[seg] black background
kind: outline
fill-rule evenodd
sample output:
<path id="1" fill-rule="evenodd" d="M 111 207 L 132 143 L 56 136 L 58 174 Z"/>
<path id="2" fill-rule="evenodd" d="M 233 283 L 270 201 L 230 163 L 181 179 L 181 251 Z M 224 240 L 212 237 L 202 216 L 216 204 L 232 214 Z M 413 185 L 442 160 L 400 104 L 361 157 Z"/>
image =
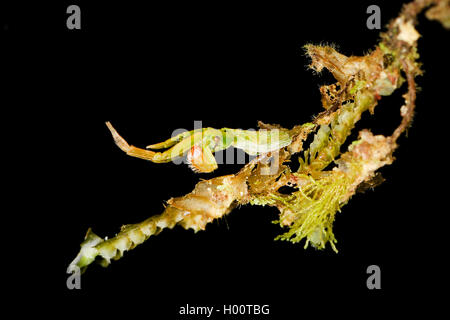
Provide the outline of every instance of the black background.
<path id="1" fill-rule="evenodd" d="M 151 319 L 176 319 L 179 308 L 185 305 L 270 304 L 272 319 L 300 318 L 307 310 L 320 316 L 340 310 L 350 314 L 362 305 L 369 314 L 393 306 L 402 311 L 415 299 L 424 295 L 424 286 L 434 284 L 443 267 L 440 255 L 431 253 L 445 232 L 441 220 L 447 209 L 441 208 L 445 198 L 445 154 L 448 98 L 444 78 L 448 65 L 444 48 L 449 36 L 440 25 L 421 17 L 419 48 L 425 74 L 417 80 L 420 87 L 415 120 L 407 138 L 402 136 L 394 164 L 381 170 L 387 181 L 373 191 L 356 195 L 337 216 L 334 231 L 338 241 L 339 255 L 328 248 L 324 251 L 272 240 L 283 231 L 271 223 L 277 216 L 276 209 L 246 206 L 235 210 L 225 218 L 208 226 L 206 231 L 195 234 L 177 227 L 151 239 L 105 269 L 93 264 L 82 277 L 82 290 L 66 289 L 66 268 L 77 253 L 86 231 L 90 226 L 99 236 L 113 236 L 123 224 L 135 223 L 162 212 L 164 200 L 191 192 L 198 180 L 235 172 L 242 166 L 225 164 L 213 174 L 197 175 L 185 166 L 170 164 L 158 165 L 128 157 L 115 146 L 104 123 L 109 120 L 129 143 L 142 147 L 166 139 L 178 128 L 193 129 L 194 120 L 202 120 L 204 127 L 256 128 L 257 119 L 289 127 L 308 121 L 321 110 L 319 86 L 334 81 L 326 71 L 316 76 L 308 69 L 302 46 L 308 43 L 334 43 L 346 55 L 362 55 L 372 49 L 378 39 L 378 31 L 366 29 L 366 6 L 377 3 L 381 8 L 383 26 L 396 16 L 402 6 L 400 1 L 371 1 L 299 2 L 295 5 L 268 3 L 162 3 L 63 1 L 53 4 L 15 5 L 2 10 L 4 52 L 9 53 L 3 62 L 12 72 L 7 80 L 15 88 L 10 106 L 16 113 L 3 119 L 15 129 L 10 135 L 18 135 L 25 130 L 24 119 L 33 121 L 33 135 L 20 139 L 22 145 L 39 142 L 35 159 L 17 157 L 39 176 L 32 181 L 36 211 L 18 209 L 18 214 L 26 220 L 31 216 L 46 224 L 26 239 L 36 245 L 37 264 L 49 271 L 38 288 L 53 297 L 39 307 L 49 311 L 52 305 L 65 305 L 84 314 L 125 311 Z M 380 101 L 374 117 L 366 113 L 355 131 L 369 126 L 375 133 L 390 134 L 400 122 L 401 92 Z M 65 10 L 69 4 L 81 5 L 82 30 L 67 30 Z M 382 290 L 369 291 L 366 286 L 366 267 L 379 264 L 382 272 Z"/>

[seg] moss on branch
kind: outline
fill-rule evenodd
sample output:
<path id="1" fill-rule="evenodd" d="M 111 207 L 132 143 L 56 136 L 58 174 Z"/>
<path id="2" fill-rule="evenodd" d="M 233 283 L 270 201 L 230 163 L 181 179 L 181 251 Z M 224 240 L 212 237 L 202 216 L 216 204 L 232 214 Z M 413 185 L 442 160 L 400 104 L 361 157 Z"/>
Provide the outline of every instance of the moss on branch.
<path id="1" fill-rule="evenodd" d="M 347 57 L 329 46 L 306 45 L 305 49 L 311 60 L 310 68 L 318 72 L 325 68 L 333 74 L 337 83 L 320 87 L 323 111 L 312 122 L 297 126 L 289 130 L 273 125 L 259 123 L 260 129 L 281 130 L 290 143 L 281 145 L 278 149 L 258 156 L 236 174 L 199 182 L 189 195 L 169 200 L 163 214 L 151 217 L 140 224 L 124 226 L 116 236 L 110 239 L 102 239 L 89 230 L 77 256 L 69 267 L 69 272 L 75 272 L 78 268 L 83 270 L 96 259 L 105 267 L 114 259 L 119 259 L 125 251 L 130 250 L 165 228 L 173 228 L 176 224 L 195 231 L 204 230 L 208 223 L 227 214 L 238 205 L 274 206 L 280 210 L 278 222 L 287 231 L 277 238 L 296 243 L 305 240 L 305 248 L 310 244 L 319 249 L 325 248 L 328 242 L 337 253 L 337 241 L 333 231 L 333 224 L 336 214 L 351 198 L 359 187 L 374 178 L 381 167 L 391 164 L 398 139 L 410 125 L 414 115 L 416 95 L 415 77 L 421 74 L 417 44 L 420 35 L 415 28 L 417 15 L 427 8 L 427 18 L 438 20 L 448 29 L 450 12 L 449 0 L 416 0 L 404 6 L 399 16 L 390 22 L 378 45 L 368 55 Z M 407 87 L 404 105 L 398 107 L 403 120 L 391 136 L 373 135 L 368 129 L 360 130 L 358 140 L 352 141 L 348 150 L 340 150 L 364 112 L 368 111 L 374 114 L 377 102 L 402 87 L 406 81 Z M 300 168 L 294 173 L 288 165 L 294 155 L 299 155 Z M 279 189 L 285 185 L 295 189 L 289 194 L 282 194 Z M 310 134 L 314 134 L 314 139 L 307 150 L 303 145 Z M 155 153 L 147 152 L 146 158 L 153 158 Z M 272 168 L 274 158 L 278 160 L 276 168 Z M 126 151 L 133 147 L 124 142 Z M 116 133 L 115 140 L 121 139 L 125 141 Z"/>

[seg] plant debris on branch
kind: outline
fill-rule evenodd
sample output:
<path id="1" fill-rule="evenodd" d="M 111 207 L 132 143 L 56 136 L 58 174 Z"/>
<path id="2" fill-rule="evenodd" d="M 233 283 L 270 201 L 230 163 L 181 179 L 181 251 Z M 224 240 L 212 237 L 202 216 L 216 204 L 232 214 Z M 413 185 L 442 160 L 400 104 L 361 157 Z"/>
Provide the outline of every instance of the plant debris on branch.
<path id="1" fill-rule="evenodd" d="M 306 247 L 310 244 L 319 249 L 325 248 L 327 243 L 337 252 L 333 223 L 336 215 L 358 190 L 366 185 L 375 185 L 374 180 L 379 180 L 378 169 L 393 162 L 398 139 L 408 128 L 413 118 L 416 98 L 415 77 L 421 74 L 417 42 L 420 35 L 415 28 L 417 15 L 427 8 L 426 16 L 441 22 L 446 28 L 450 28 L 450 0 L 417 0 L 403 6 L 400 16 L 391 21 L 374 50 L 365 56 L 346 56 L 336 51 L 333 47 L 309 44 L 304 47 L 311 60 L 310 68 L 318 72 L 327 68 L 338 82 L 320 87 L 323 110 L 312 122 L 287 129 L 259 122 L 260 131 L 254 132 L 224 128 L 219 130 L 210 128 L 197 130 L 183 134 L 159 144 L 149 146 L 150 150 L 170 148 L 165 152 L 157 152 L 130 146 L 108 122 L 109 127 L 118 146 L 129 155 L 155 162 L 166 162 L 187 152 L 189 163 L 195 171 L 210 172 L 218 168 L 212 153 L 233 146 L 257 157 L 235 174 L 198 182 L 193 191 L 185 196 L 168 200 L 164 212 L 137 224 L 123 226 L 115 237 L 103 240 L 89 229 L 79 253 L 68 268 L 68 272 L 83 271 L 96 259 L 103 267 L 122 257 L 125 251 L 130 250 L 166 228 L 170 229 L 177 225 L 196 231 L 204 230 L 207 224 L 226 215 L 238 205 L 275 206 L 280 212 L 277 223 L 287 231 L 277 238 L 295 243 L 304 241 Z M 367 129 L 361 130 L 358 139 L 352 142 L 346 151 L 340 149 L 365 111 L 373 114 L 379 100 L 402 87 L 405 82 L 407 90 L 404 96 L 405 103 L 398 108 L 403 120 L 390 136 L 374 135 Z M 287 164 L 295 154 L 299 154 L 300 167 L 294 173 Z M 292 194 L 279 193 L 280 188 L 286 186 L 294 188 Z M 313 141 L 307 149 L 303 145 L 307 137 L 314 133 Z M 335 167 L 328 169 L 333 162 Z"/>

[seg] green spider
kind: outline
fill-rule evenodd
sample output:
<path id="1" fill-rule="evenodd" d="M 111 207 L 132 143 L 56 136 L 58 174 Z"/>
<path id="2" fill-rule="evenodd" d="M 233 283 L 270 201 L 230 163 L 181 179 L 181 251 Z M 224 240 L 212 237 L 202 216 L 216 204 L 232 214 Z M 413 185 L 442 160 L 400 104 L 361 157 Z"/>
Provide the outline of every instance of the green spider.
<path id="1" fill-rule="evenodd" d="M 213 153 L 219 151 L 224 150 L 232 146 L 236 148 L 241 149 L 250 155 L 255 156 L 271 152 L 276 151 L 287 146 L 291 143 L 292 138 L 288 130 L 275 129 L 254 131 L 248 130 L 222 128 L 224 129 L 204 128 L 182 133 L 163 142 L 147 146 L 146 148 L 156 150 L 169 149 L 163 152 L 157 152 L 135 147 L 129 144 L 119 135 L 110 122 L 106 122 L 117 146 L 129 155 L 135 157 L 151 161 L 155 163 L 167 163 L 187 153 L 187 161 L 192 170 L 196 172 L 207 173 L 211 172 L 217 169 L 218 165 Z"/>

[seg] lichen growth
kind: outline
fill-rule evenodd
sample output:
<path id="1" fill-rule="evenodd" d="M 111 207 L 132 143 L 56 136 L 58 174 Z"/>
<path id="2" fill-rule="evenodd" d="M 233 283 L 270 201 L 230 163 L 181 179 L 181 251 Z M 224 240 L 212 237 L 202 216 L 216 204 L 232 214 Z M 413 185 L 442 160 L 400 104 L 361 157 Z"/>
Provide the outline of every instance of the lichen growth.
<path id="1" fill-rule="evenodd" d="M 341 172 L 337 171 L 315 180 L 311 179 L 311 183 L 305 186 L 299 187 L 298 190 L 282 200 L 278 197 L 276 197 L 281 203 L 281 213 L 279 223 L 282 226 L 289 226 L 290 230 L 276 238 L 278 240 L 286 240 L 297 243 L 306 238 L 305 249 L 311 243 L 314 247 L 321 249 L 325 248 L 326 243 L 330 242 L 333 250 L 337 252 L 335 244 L 337 242 L 332 231 L 334 219 L 336 214 L 344 204 L 341 201 L 343 197 L 348 191 L 349 182 L 345 175 Z"/>
<path id="2" fill-rule="evenodd" d="M 362 185 L 371 183 L 380 168 L 393 162 L 393 153 L 398 148 L 397 140 L 410 126 L 414 113 L 416 94 L 415 77 L 421 74 L 417 44 L 419 34 L 415 29 L 417 15 L 426 8 L 431 7 L 427 14 L 429 18 L 435 19 L 449 27 L 449 0 L 416 0 L 404 6 L 398 18 L 392 20 L 374 50 L 364 56 L 346 56 L 336 51 L 334 47 L 309 44 L 304 47 L 311 60 L 310 68 L 317 72 L 327 68 L 338 82 L 320 87 L 323 111 L 312 121 L 289 130 L 277 125 L 259 123 L 260 128 L 275 133 L 282 132 L 282 138 L 263 144 L 265 151 L 246 165 L 236 174 L 200 181 L 192 192 L 184 196 L 168 200 L 164 212 L 137 224 L 124 226 L 116 236 L 110 239 L 102 239 L 89 230 L 77 256 L 67 270 L 73 273 L 78 267 L 83 270 L 96 259 L 104 266 L 109 265 L 111 259 L 119 259 L 125 251 L 130 250 L 165 228 L 172 228 L 176 225 L 196 231 L 204 230 L 207 224 L 226 215 L 238 205 L 272 206 L 280 210 L 280 215 L 276 223 L 287 230 L 275 239 L 297 243 L 304 240 L 306 249 L 310 244 L 318 249 L 324 249 L 328 243 L 337 253 L 337 241 L 333 231 L 333 225 L 336 215 Z M 390 136 L 374 135 L 366 129 L 360 131 L 358 139 L 350 142 L 348 150 L 340 150 L 364 112 L 368 111 L 373 115 L 378 101 L 402 87 L 406 82 L 407 86 L 404 105 L 398 107 L 403 120 Z M 249 133 L 225 128 L 220 131 L 209 127 L 208 132 L 212 133 L 209 146 L 217 146 L 209 150 L 211 158 L 214 150 L 227 147 L 228 143 L 218 146 L 217 132 L 230 131 L 241 139 L 237 145 L 250 154 L 259 147 L 266 131 L 259 133 Z M 163 158 L 169 153 L 156 153 L 131 146 L 110 126 L 116 144 L 128 154 L 155 162 L 156 155 Z M 295 173 L 288 165 L 295 154 L 299 154 L 300 167 Z M 170 139 L 162 144 L 152 145 L 153 148 L 168 147 L 180 142 Z M 183 135 L 183 144 L 178 150 L 186 151 L 192 147 Z M 310 134 L 314 134 L 313 141 L 307 149 L 302 146 Z M 271 159 L 278 159 L 276 170 L 267 170 Z M 280 188 L 287 186 L 294 189 L 289 194 L 281 193 Z M 248 139 L 252 140 L 251 148 L 240 143 Z M 202 171 L 209 172 L 209 167 Z"/>

